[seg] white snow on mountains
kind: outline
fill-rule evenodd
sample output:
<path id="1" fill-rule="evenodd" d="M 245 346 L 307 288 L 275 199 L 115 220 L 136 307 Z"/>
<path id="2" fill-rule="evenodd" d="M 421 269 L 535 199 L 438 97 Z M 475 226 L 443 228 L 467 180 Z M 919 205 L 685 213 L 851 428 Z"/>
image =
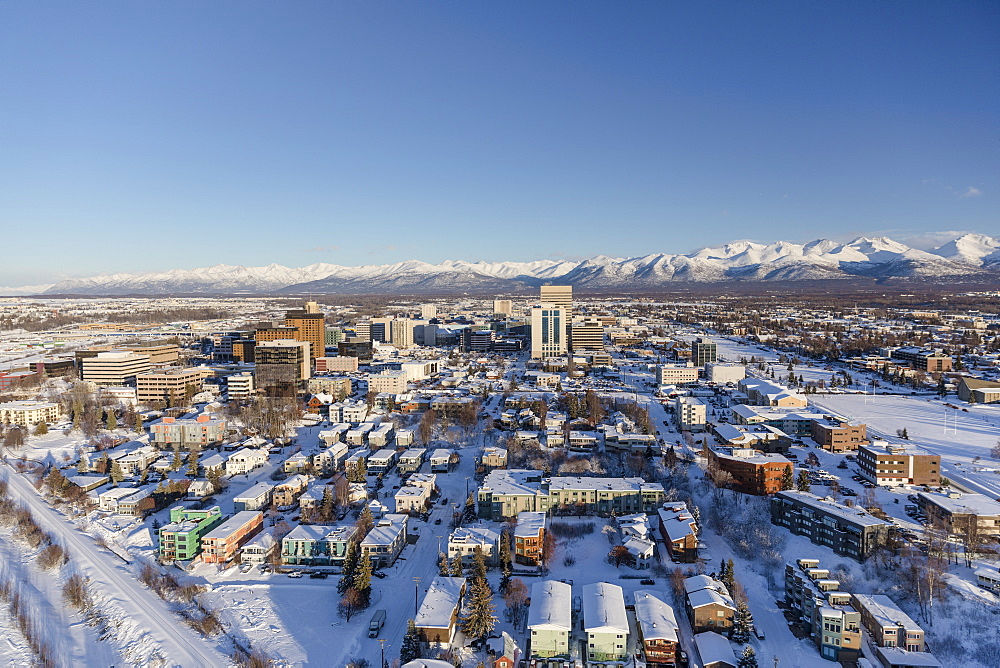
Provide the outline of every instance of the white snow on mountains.
<path id="1" fill-rule="evenodd" d="M 651 289 L 675 282 L 759 281 L 870 278 L 971 279 L 1000 280 L 1000 239 L 968 232 L 930 251 L 916 249 L 885 237 L 860 237 L 846 244 L 821 239 L 802 244 L 781 241 L 769 244 L 739 241 L 686 254 L 654 254 L 633 258 L 613 258 L 601 255 L 582 261 L 482 262 L 450 261 L 434 264 L 413 260 L 384 265 L 346 266 L 319 263 L 296 269 L 274 264 L 263 267 L 220 265 L 197 269 L 134 274 L 123 273 L 62 281 L 42 290 L 0 289 L 0 294 L 71 294 L 104 295 L 153 294 L 391 293 L 499 292 L 526 288 L 552 280 L 584 290 L 623 289 Z"/>

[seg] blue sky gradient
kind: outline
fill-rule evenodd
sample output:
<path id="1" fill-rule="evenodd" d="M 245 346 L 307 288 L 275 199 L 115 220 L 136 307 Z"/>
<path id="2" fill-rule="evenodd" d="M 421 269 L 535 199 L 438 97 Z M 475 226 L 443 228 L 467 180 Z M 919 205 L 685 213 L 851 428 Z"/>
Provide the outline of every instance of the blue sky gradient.
<path id="1" fill-rule="evenodd" d="M 0 268 L 0 285 L 12 286 L 101 273 L 189 268 L 214 264 L 378 264 L 405 259 L 518 260 L 676 252 L 744 238 L 765 241 L 886 234 L 905 241 L 946 229 L 1000 234 L 997 199 L 1000 182 L 1000 2 L 376 2 L 135 1 L 69 2 L 10 0 L 0 3 L 0 222 L 7 252 Z"/>

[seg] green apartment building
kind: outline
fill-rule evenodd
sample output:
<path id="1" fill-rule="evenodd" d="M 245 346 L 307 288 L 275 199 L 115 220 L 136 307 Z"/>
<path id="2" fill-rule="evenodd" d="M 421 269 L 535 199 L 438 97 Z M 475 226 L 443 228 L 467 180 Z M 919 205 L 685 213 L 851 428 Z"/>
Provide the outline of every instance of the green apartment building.
<path id="1" fill-rule="evenodd" d="M 161 527 L 159 531 L 159 556 L 162 561 L 190 561 L 201 553 L 201 537 L 223 522 L 224 518 L 218 506 L 201 510 L 189 510 L 180 505 L 170 510 L 170 523 Z"/>
<path id="2" fill-rule="evenodd" d="M 572 630 L 571 585 L 556 580 L 547 580 L 534 583 L 531 589 L 531 602 L 528 614 L 527 626 L 530 631 L 530 657 L 546 659 L 556 657 L 570 658 L 570 637 Z"/>

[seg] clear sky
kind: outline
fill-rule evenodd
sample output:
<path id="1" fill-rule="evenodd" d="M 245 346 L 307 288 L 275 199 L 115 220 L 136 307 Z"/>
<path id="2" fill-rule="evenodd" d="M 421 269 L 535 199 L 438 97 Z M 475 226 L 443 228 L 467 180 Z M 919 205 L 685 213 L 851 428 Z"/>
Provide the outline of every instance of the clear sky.
<path id="1" fill-rule="evenodd" d="M 4 246 L 0 285 L 14 286 L 99 273 L 187 268 L 217 264 L 378 264 L 405 259 L 513 260 L 681 252 L 738 239 L 797 241 L 883 234 L 902 240 L 945 229 L 1000 234 L 1000 3 L 928 1 L 792 2 L 520 1 L 506 2 L 246 0 L 94 1 L 7 0 L 0 3 L 0 224 Z"/>

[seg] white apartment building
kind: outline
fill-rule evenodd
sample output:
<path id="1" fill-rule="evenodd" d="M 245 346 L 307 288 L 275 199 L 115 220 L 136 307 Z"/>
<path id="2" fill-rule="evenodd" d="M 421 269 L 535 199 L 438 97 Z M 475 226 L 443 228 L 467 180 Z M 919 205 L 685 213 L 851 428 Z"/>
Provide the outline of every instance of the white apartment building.
<path id="1" fill-rule="evenodd" d="M 227 378 L 227 391 L 229 400 L 245 399 L 253 396 L 255 387 L 254 386 L 253 375 L 250 373 L 241 373 L 232 375 Z"/>
<path id="2" fill-rule="evenodd" d="M 675 404 L 675 411 L 676 419 L 681 430 L 697 432 L 704 431 L 707 419 L 707 406 L 702 400 L 695 397 L 677 397 Z"/>
<path id="3" fill-rule="evenodd" d="M 717 363 L 708 363 L 706 366 L 706 375 L 708 381 L 720 384 L 733 383 L 737 383 L 746 378 L 746 368 L 743 364 L 727 363 Z"/>

